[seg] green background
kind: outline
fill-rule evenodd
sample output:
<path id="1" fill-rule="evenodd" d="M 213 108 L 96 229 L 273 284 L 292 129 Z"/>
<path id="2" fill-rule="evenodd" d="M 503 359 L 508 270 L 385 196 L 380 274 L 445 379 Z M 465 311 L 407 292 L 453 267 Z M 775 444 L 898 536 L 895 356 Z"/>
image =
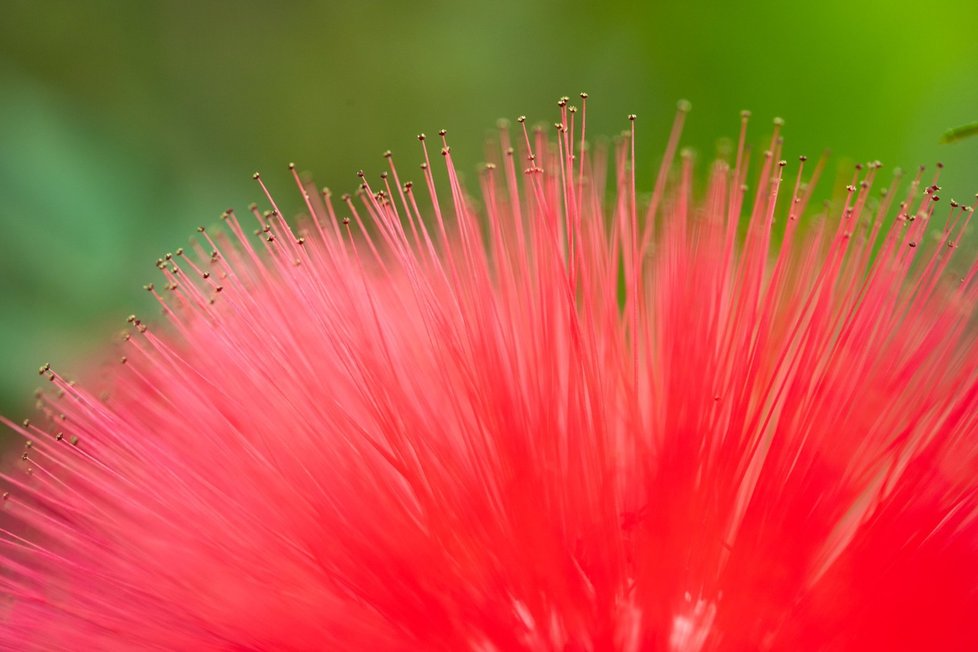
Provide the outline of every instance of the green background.
<path id="1" fill-rule="evenodd" d="M 18 418 L 28 413 L 36 367 L 47 360 L 68 371 L 113 354 L 106 347 L 129 313 L 150 310 L 141 284 L 155 279 L 155 257 L 184 243 L 198 223 L 211 224 L 225 207 L 241 208 L 260 197 L 250 175 L 257 168 L 288 207 L 299 208 L 285 165 L 293 160 L 339 192 L 356 188 L 355 170 L 380 171 L 388 147 L 409 170 L 419 159 L 414 134 L 446 127 L 460 168 L 471 172 L 482 157 L 482 142 L 498 118 L 526 114 L 533 120 L 553 122 L 557 97 L 589 91 L 589 133 L 613 135 L 626 126 L 627 113 L 639 114 L 640 161 L 648 184 L 678 98 L 693 101 L 685 143 L 710 156 L 721 136 L 736 136 L 739 109 L 752 108 L 763 135 L 775 114 L 786 118 L 786 156 L 831 149 L 846 160 L 881 159 L 892 167 L 945 161 L 947 193 L 964 200 L 978 189 L 978 138 L 939 146 L 943 130 L 978 119 L 978 2 L 826 1 L 813 2 L 523 2 L 253 2 L 1 1 L 0 10 L 0 411 Z"/>

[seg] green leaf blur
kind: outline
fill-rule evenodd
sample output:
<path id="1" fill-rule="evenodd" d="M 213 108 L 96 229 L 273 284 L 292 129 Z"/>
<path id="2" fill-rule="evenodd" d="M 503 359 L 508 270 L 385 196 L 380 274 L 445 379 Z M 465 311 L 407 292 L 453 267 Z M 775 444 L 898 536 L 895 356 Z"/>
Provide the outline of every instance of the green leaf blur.
<path id="1" fill-rule="evenodd" d="M 260 199 L 250 175 L 257 168 L 289 209 L 299 210 L 285 167 L 290 160 L 339 192 L 356 188 L 356 169 L 381 171 L 386 148 L 409 171 L 419 159 L 414 134 L 446 127 L 460 168 L 471 172 L 482 157 L 483 141 L 498 117 L 522 115 L 551 122 L 557 97 L 589 91 L 589 133 L 613 135 L 626 126 L 625 114 L 637 112 L 644 185 L 648 187 L 678 98 L 688 98 L 694 104 L 684 142 L 708 159 L 723 136 L 735 136 L 741 108 L 754 110 L 754 135 L 760 140 L 776 114 L 786 118 L 786 157 L 832 149 L 841 161 L 883 160 L 889 167 L 946 162 L 945 193 L 965 200 L 978 190 L 978 140 L 939 144 L 946 129 L 975 120 L 978 99 L 978 40 L 966 29 L 978 21 L 978 5 L 972 0 L 934 3 L 824 0 L 816 3 L 650 2 L 407 2 L 163 2 L 6 0 L 0 8 L 0 392 L 0 412 L 26 415 L 37 366 L 48 360 L 71 373 L 86 359 L 112 360 L 111 339 L 129 313 L 154 311 L 140 285 L 155 278 L 156 256 L 184 244 L 196 225 L 213 223 L 223 209 Z"/>

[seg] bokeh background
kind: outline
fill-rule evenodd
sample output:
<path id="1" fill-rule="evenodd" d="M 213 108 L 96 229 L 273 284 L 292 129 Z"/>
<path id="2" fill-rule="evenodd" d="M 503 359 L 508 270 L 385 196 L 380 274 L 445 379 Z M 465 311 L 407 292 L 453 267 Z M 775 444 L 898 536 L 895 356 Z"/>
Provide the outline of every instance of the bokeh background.
<path id="1" fill-rule="evenodd" d="M 260 2 L 248 0 L 198 2 L 1 0 L 0 16 L 0 412 L 19 418 L 29 412 L 36 367 L 47 360 L 70 373 L 87 358 L 111 355 L 105 348 L 128 314 L 151 310 L 141 284 L 155 279 L 155 258 L 185 243 L 196 225 L 213 223 L 223 209 L 261 199 L 250 174 L 259 169 L 286 206 L 299 210 L 285 166 L 292 160 L 340 193 L 357 187 L 356 169 L 380 171 L 388 147 L 408 167 L 419 161 L 415 133 L 447 128 L 461 170 L 474 171 L 496 118 L 522 115 L 552 123 L 559 95 L 589 91 L 589 132 L 613 135 L 626 126 L 626 113 L 639 114 L 640 160 L 648 187 L 677 99 L 688 98 L 694 105 L 684 142 L 709 157 L 722 136 L 735 136 L 741 108 L 751 108 L 764 133 L 775 114 L 786 118 L 787 154 L 816 154 L 829 147 L 844 161 L 880 159 L 892 167 L 946 162 L 945 193 L 965 199 L 978 190 L 978 138 L 940 146 L 943 130 L 978 119 L 978 1 L 920 2 L 904 0 L 820 0 L 806 3 L 687 0 L 680 2 L 600 2 L 500 0 L 489 2 Z"/>

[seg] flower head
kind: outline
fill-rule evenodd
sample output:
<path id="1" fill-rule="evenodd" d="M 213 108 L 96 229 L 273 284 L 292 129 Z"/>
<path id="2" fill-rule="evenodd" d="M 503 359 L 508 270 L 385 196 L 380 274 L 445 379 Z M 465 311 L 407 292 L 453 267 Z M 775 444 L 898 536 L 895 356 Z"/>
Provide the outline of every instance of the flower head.
<path id="1" fill-rule="evenodd" d="M 41 395 L 45 420 L 9 426 L 29 441 L 19 467 L 3 475 L 6 521 L 0 539 L 0 648 L 49 650 L 517 650 L 976 649 L 978 637 L 978 343 L 969 324 L 978 300 L 974 260 L 954 261 L 973 208 L 940 200 L 938 181 L 921 173 L 881 194 L 881 165 L 858 166 L 840 206 L 817 213 L 808 206 L 823 163 L 784 163 L 779 124 L 754 173 L 746 146 L 746 114 L 734 161 L 714 163 L 705 196 L 694 198 L 692 157 L 672 163 L 687 106 L 682 105 L 650 197 L 636 193 L 635 123 L 612 151 L 585 147 L 585 95 L 579 112 L 563 98 L 554 131 L 503 128 L 473 200 L 458 180 L 447 141 L 422 137 L 422 183 L 403 180 L 395 166 L 341 200 L 311 191 L 292 168 L 309 215 L 297 230 L 286 221 L 258 175 L 271 210 L 243 217 L 227 210 L 223 229 L 201 229 L 196 244 L 157 261 L 164 282 L 147 286 L 164 307 L 165 323 L 156 328 L 133 316 L 106 398 L 42 366 L 52 388 Z"/>

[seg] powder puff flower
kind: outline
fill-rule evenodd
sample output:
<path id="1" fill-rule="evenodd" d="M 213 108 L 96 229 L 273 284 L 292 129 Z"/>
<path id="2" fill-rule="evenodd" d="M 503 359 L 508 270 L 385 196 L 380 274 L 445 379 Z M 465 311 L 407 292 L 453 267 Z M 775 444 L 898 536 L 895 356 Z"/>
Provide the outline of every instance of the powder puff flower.
<path id="1" fill-rule="evenodd" d="M 780 123 L 762 157 L 748 155 L 745 117 L 734 159 L 713 164 L 705 194 L 694 192 L 692 157 L 673 163 L 687 106 L 682 105 L 650 197 L 636 193 L 635 121 L 613 149 L 587 148 L 584 95 L 578 111 L 563 98 L 555 129 L 503 128 L 472 196 L 462 187 L 446 139 L 421 138 L 424 172 L 414 185 L 394 165 L 353 196 L 314 192 L 292 168 L 308 214 L 297 226 L 286 221 L 259 176 L 270 210 L 223 214 L 223 229 L 201 228 L 194 245 L 157 261 L 163 280 L 147 287 L 165 307 L 163 324 L 131 317 L 120 361 L 107 382 L 72 383 L 45 365 L 41 417 L 9 426 L 27 441 L 22 458 L 2 475 L 4 506 L 0 535 L 0 648 L 7 650 L 858 650 L 976 650 L 978 643 L 978 344 L 972 322 L 978 300 L 974 255 L 955 256 L 973 208 L 941 200 L 937 177 L 918 175 L 881 193 L 881 165 L 858 166 L 841 202 L 820 212 L 809 205 L 823 162 L 783 162 Z"/>

